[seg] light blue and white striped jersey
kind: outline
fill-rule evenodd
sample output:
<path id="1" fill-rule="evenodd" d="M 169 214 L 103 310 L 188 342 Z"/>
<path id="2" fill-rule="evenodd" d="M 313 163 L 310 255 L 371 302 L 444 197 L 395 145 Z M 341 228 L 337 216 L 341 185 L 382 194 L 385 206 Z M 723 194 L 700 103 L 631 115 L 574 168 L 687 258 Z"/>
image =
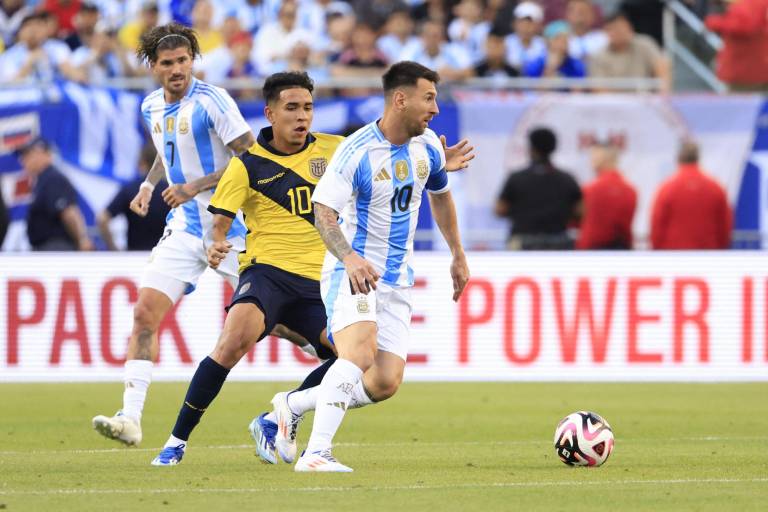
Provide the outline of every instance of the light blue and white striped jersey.
<path id="1" fill-rule="evenodd" d="M 404 145 L 394 145 L 385 139 L 375 121 L 358 130 L 340 144 L 313 193 L 311 201 L 331 207 L 340 214 L 340 228 L 353 249 L 372 264 L 380 272 L 382 281 L 391 286 L 400 287 L 412 286 L 414 282 L 413 271 L 408 264 L 413 252 L 413 240 L 424 188 L 433 194 L 449 191 L 448 178 L 445 169 L 445 154 L 438 136 L 430 128 Z M 328 252 L 324 266 L 341 264 Z"/>
<path id="2" fill-rule="evenodd" d="M 180 101 L 170 104 L 166 103 L 162 88 L 151 93 L 143 101 L 141 111 L 156 149 L 164 164 L 169 185 L 186 183 L 225 168 L 233 155 L 227 144 L 251 130 L 231 96 L 224 90 L 193 78 L 188 92 Z M 201 238 L 211 229 L 212 215 L 206 210 L 214 191 L 210 190 L 197 194 L 194 199 L 171 210 L 166 220 L 168 229 L 185 231 Z M 236 219 L 227 237 L 244 237 L 246 229 L 241 221 Z"/>

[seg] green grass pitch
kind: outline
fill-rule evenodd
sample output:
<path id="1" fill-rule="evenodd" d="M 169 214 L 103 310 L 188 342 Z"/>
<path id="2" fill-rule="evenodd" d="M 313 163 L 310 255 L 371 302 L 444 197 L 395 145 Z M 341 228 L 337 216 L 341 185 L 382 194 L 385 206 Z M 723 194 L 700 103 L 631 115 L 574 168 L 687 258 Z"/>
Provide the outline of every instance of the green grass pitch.
<path id="1" fill-rule="evenodd" d="M 178 467 L 156 468 L 149 465 L 172 426 L 187 384 L 152 384 L 143 424 L 145 438 L 141 448 L 124 448 L 97 435 L 89 426 L 92 415 L 113 412 L 121 401 L 121 384 L 0 384 L 0 510 L 14 511 L 167 511 L 326 510 L 385 511 L 588 510 L 592 511 L 669 510 L 765 510 L 768 502 L 768 384 L 411 383 L 404 385 L 394 400 L 363 409 L 348 412 L 333 454 L 356 470 L 353 474 L 296 474 L 291 465 L 266 466 L 257 461 L 247 429 L 250 420 L 285 383 L 228 383 L 193 435 L 184 461 Z M 562 416 L 579 409 L 595 410 L 611 423 L 616 437 L 616 450 L 601 468 L 569 468 L 558 460 L 552 447 L 553 430 Z M 306 442 L 311 426 L 311 417 L 299 431 L 300 442 Z"/>

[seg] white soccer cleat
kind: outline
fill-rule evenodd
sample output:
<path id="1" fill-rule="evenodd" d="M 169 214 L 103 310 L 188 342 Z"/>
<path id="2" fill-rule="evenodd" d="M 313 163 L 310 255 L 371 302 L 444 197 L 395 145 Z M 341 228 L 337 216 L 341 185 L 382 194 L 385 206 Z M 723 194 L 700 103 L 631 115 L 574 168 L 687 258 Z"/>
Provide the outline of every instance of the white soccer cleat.
<path id="1" fill-rule="evenodd" d="M 287 463 L 291 463 L 295 460 L 297 452 L 297 446 L 296 439 L 298 427 L 303 417 L 293 413 L 288 405 L 287 398 L 288 392 L 280 392 L 275 395 L 272 400 L 277 426 L 277 432 L 275 438 L 275 445 L 279 455 Z"/>
<path id="2" fill-rule="evenodd" d="M 133 419 L 123 415 L 120 410 L 115 416 L 111 417 L 100 415 L 93 418 L 92 423 L 95 430 L 106 438 L 119 441 L 129 446 L 136 446 L 142 441 L 142 432 L 139 423 Z"/>
<path id="3" fill-rule="evenodd" d="M 353 472 L 353 469 L 340 463 L 333 457 L 330 448 L 319 452 L 306 453 L 306 450 L 298 460 L 294 468 L 295 472 Z"/>

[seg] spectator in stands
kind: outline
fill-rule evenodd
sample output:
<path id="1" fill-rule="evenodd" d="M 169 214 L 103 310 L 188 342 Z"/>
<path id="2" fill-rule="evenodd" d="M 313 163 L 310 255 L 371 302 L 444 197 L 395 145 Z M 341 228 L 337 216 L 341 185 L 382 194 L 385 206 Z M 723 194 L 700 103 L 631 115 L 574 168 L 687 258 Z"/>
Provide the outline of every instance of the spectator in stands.
<path id="1" fill-rule="evenodd" d="M 25 0 L 0 0 L 0 37 L 4 43 L 4 47 L 9 47 L 13 44 L 15 35 L 19 29 L 22 22 L 27 16 L 33 12 L 33 7 L 25 4 Z"/>
<path id="2" fill-rule="evenodd" d="M 289 49 L 289 53 L 287 57 L 273 62 L 270 73 L 289 71 L 306 71 L 314 80 L 322 80 L 329 77 L 329 72 L 327 64 L 320 53 L 314 52 L 308 43 L 298 39 Z"/>
<path id="3" fill-rule="evenodd" d="M 243 29 L 255 35 L 261 27 L 272 20 L 270 19 L 269 6 L 262 0 L 244 0 L 240 6 L 236 9 L 236 15 Z"/>
<path id="4" fill-rule="evenodd" d="M 384 27 L 385 34 L 380 37 L 377 44 L 378 48 L 387 56 L 389 62 L 395 62 L 399 61 L 401 56 L 405 53 L 407 48 L 420 45 L 419 39 L 413 35 L 414 31 L 414 23 L 407 9 L 396 10 L 390 14 Z"/>
<path id="5" fill-rule="evenodd" d="M 87 234 L 85 223 L 77 201 L 77 194 L 70 181 L 54 167 L 50 145 L 43 139 L 36 137 L 16 150 L 17 155 L 32 185 L 32 200 L 27 213 L 27 236 L 34 251 L 93 250 L 93 245 Z"/>
<path id="6" fill-rule="evenodd" d="M 580 231 L 576 246 L 579 249 L 632 249 L 632 224 L 637 202 L 637 192 L 623 177 L 617 166 L 618 160 L 618 147 L 607 141 L 595 145 L 591 151 L 591 159 L 597 178 L 583 188 L 583 204 Z"/>
<path id="7" fill-rule="evenodd" d="M 261 28 L 256 36 L 252 58 L 257 65 L 260 73 L 265 75 L 275 72 L 275 63 L 281 60 L 285 61 L 296 43 L 300 41 L 309 45 L 314 37 L 311 33 L 299 27 L 296 22 L 297 16 L 297 6 L 295 1 L 284 1 L 280 6 L 277 21 L 265 25 Z M 284 67 L 278 63 L 277 68 Z"/>
<path id="8" fill-rule="evenodd" d="M 225 76 L 230 79 L 239 78 L 254 78 L 258 76 L 257 70 L 251 59 L 251 55 L 253 47 L 253 42 L 250 33 L 242 31 L 231 38 L 229 42 L 229 46 L 232 62 Z M 241 99 L 250 99 L 256 97 L 258 92 L 256 89 L 250 90 L 245 89 L 231 91 L 234 98 Z"/>
<path id="9" fill-rule="evenodd" d="M 586 76 L 586 67 L 583 61 L 570 55 L 568 50 L 569 44 L 570 28 L 566 21 L 558 20 L 547 25 L 544 31 L 544 36 L 547 42 L 546 52 L 542 55 L 526 62 L 523 67 L 525 76 L 554 78 L 558 77 L 575 78 L 582 78 Z"/>
<path id="10" fill-rule="evenodd" d="M 661 80 L 661 90 L 665 92 L 671 87 L 669 64 L 654 40 L 648 36 L 635 33 L 629 20 L 623 12 L 619 11 L 608 18 L 604 28 L 608 36 L 609 44 L 604 50 L 593 55 L 588 63 L 589 72 L 591 76 L 602 78 L 656 78 Z"/>
<path id="11" fill-rule="evenodd" d="M 140 38 L 143 33 L 158 25 L 159 21 L 159 12 L 157 2 L 152 0 L 143 2 L 139 16 L 136 20 L 129 21 L 121 28 L 118 35 L 120 43 L 129 50 L 134 51 L 138 48 Z"/>
<path id="12" fill-rule="evenodd" d="M 80 9 L 82 4 L 81 0 L 43 0 L 41 10 L 51 15 L 51 19 L 55 22 L 56 29 L 54 34 L 51 34 L 51 37 L 66 37 L 75 30 L 74 19 Z"/>
<path id="13" fill-rule="evenodd" d="M 139 216 L 130 209 L 130 203 L 137 193 L 154 161 L 156 153 L 153 144 L 147 144 L 142 150 L 139 163 L 140 176 L 122 186 L 104 211 L 98 213 L 97 220 L 100 234 L 108 249 L 112 251 L 118 250 L 110 226 L 110 221 L 117 216 L 123 215 L 127 221 L 126 244 L 126 249 L 130 251 L 149 251 L 155 246 L 162 235 L 165 225 L 165 220 L 170 208 L 162 198 L 162 192 L 167 186 L 164 180 L 159 183 L 151 198 L 148 213 L 145 217 Z"/>
<path id="14" fill-rule="evenodd" d="M 97 26 L 87 46 L 81 46 L 72 54 L 71 63 L 79 73 L 83 74 L 89 84 L 100 85 L 110 79 L 133 76 L 135 71 L 138 67 L 136 60 L 119 42 L 117 36 L 117 31 L 102 24 Z"/>
<path id="15" fill-rule="evenodd" d="M 657 193 L 652 207 L 651 240 L 653 249 L 725 249 L 730 247 L 733 219 L 725 191 L 715 180 L 705 175 L 699 166 L 699 149 L 695 142 L 685 141 L 681 146 L 678 157 L 679 166 L 677 172 L 669 179 L 662 184 Z"/>
<path id="16" fill-rule="evenodd" d="M 192 27 L 196 33 L 201 53 L 204 54 L 212 51 L 224 44 L 224 39 L 220 31 L 213 26 L 213 6 L 209 0 L 196 0 L 191 12 Z"/>
<path id="17" fill-rule="evenodd" d="M 495 205 L 496 216 L 508 218 L 512 223 L 508 248 L 515 250 L 552 250 L 573 248 L 573 241 L 567 233 L 567 226 L 570 220 L 574 219 L 580 206 L 581 191 L 575 179 L 569 174 L 556 168 L 550 159 L 556 148 L 557 142 L 555 134 L 547 128 L 537 128 L 529 132 L 529 149 L 531 161 L 528 168 L 512 173 L 508 178 Z"/>
<path id="18" fill-rule="evenodd" d="M 85 77 L 70 64 L 71 53 L 67 45 L 60 41 L 52 41 L 48 37 L 47 19 L 48 15 L 44 13 L 29 14 L 22 22 L 18 34 L 18 42 L 0 56 L 0 81 L 20 80 L 29 78 L 48 81 L 61 77 L 73 80 L 83 81 Z"/>
<path id="19" fill-rule="evenodd" d="M 708 28 L 718 33 L 723 39 L 723 47 L 717 57 L 717 76 L 736 90 L 757 90 L 765 92 L 768 88 L 768 0 L 742 0 L 730 3 L 728 10 L 722 14 L 708 16 L 705 21 Z"/>
<path id="20" fill-rule="evenodd" d="M 507 60 L 510 65 L 521 70 L 525 62 L 535 59 L 545 54 L 546 50 L 545 41 L 538 35 L 544 15 L 541 7 L 534 2 L 526 1 L 517 5 L 514 10 L 513 33 L 506 38 Z"/>
<path id="21" fill-rule="evenodd" d="M 491 23 L 483 19 L 483 2 L 480 0 L 461 0 L 454 8 L 455 19 L 448 26 L 447 33 L 450 41 L 455 44 L 461 45 L 470 56 L 473 64 L 479 63 L 484 57 L 485 41 L 491 29 Z"/>
<path id="22" fill-rule="evenodd" d="M 573 57 L 585 60 L 589 57 L 605 49 L 608 44 L 608 38 L 604 30 L 594 30 L 595 18 L 595 7 L 591 0 L 568 0 L 566 11 L 566 21 L 570 24 L 571 30 L 569 45 L 569 52 Z"/>
<path id="23" fill-rule="evenodd" d="M 358 23 L 353 30 L 352 35 L 351 47 L 340 55 L 333 70 L 333 74 L 339 76 L 376 76 L 381 74 L 388 64 L 388 58 L 376 47 L 376 33 L 371 26 L 364 23 Z"/>
<path id="24" fill-rule="evenodd" d="M 352 4 L 356 18 L 369 24 L 378 31 L 382 28 L 393 13 L 397 11 L 407 11 L 409 2 L 401 0 L 352 0 Z"/>
<path id="25" fill-rule="evenodd" d="M 87 2 L 82 4 L 80 10 L 75 16 L 73 21 L 75 30 L 64 40 L 69 47 L 73 52 L 83 46 L 89 45 L 91 37 L 99 20 L 100 14 L 98 7 L 94 3 Z"/>
<path id="26" fill-rule="evenodd" d="M 450 80 L 460 80 L 472 76 L 473 70 L 470 57 L 461 46 L 446 42 L 443 25 L 434 21 L 426 21 L 421 28 L 421 44 L 413 47 L 402 55 L 400 60 L 407 60 L 414 61 L 438 72 L 443 79 Z"/>
<path id="27" fill-rule="evenodd" d="M 519 71 L 507 63 L 506 57 L 506 49 L 504 40 L 505 36 L 497 32 L 492 31 L 485 40 L 485 58 L 475 66 L 474 70 L 475 76 L 482 77 L 501 77 L 503 78 L 519 76 Z"/>
<path id="28" fill-rule="evenodd" d="M 326 54 L 328 62 L 332 63 L 336 61 L 343 52 L 351 47 L 352 33 L 356 23 L 354 16 L 348 15 L 335 14 L 328 17 L 327 28 L 328 38 L 325 44 L 324 53 Z"/>

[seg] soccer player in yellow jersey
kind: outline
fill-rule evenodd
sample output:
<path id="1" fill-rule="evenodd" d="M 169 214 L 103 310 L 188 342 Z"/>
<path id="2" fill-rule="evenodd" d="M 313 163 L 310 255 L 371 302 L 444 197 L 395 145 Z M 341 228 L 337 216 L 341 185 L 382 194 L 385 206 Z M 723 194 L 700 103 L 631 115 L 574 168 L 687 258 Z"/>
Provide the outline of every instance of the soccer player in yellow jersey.
<path id="1" fill-rule="evenodd" d="M 319 340 L 327 347 L 325 307 L 320 295 L 319 278 L 326 248 L 315 228 L 311 195 L 342 137 L 309 132 L 313 116 L 313 83 L 306 73 L 291 72 L 271 75 L 264 84 L 265 114 L 272 127 L 262 129 L 255 144 L 239 156 L 232 158 L 207 208 L 214 216 L 210 242 L 207 251 L 209 265 L 216 269 L 233 246 L 225 238 L 238 210 L 243 210 L 247 229 L 246 250 L 239 255 L 240 279 L 232 299 L 221 335 L 212 353 L 201 362 L 193 377 L 170 438 L 152 464 L 157 466 L 174 465 L 181 461 L 190 435 L 203 413 L 219 392 L 231 368 L 279 322 L 310 340 Z"/>

